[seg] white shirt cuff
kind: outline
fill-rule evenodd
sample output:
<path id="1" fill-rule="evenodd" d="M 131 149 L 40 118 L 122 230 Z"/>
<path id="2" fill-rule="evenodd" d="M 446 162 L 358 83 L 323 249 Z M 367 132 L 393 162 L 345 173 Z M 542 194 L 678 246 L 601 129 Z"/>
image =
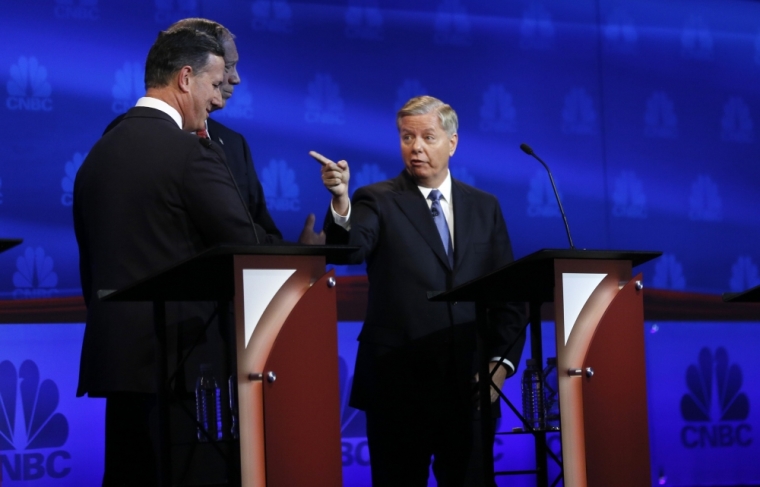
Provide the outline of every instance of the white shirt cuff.
<path id="1" fill-rule="evenodd" d="M 500 362 L 502 366 L 503 365 L 511 369 L 511 373 L 508 375 L 512 375 L 515 371 L 515 367 L 512 363 L 512 362 L 506 359 L 501 360 L 500 361 L 501 357 L 492 357 L 490 362 Z"/>
<path id="2" fill-rule="evenodd" d="M 350 223 L 351 207 L 351 203 L 349 202 L 348 210 L 346 216 L 339 215 L 334 209 L 333 205 L 331 200 L 330 205 L 330 209 L 335 223 L 346 230 L 350 230 Z"/>

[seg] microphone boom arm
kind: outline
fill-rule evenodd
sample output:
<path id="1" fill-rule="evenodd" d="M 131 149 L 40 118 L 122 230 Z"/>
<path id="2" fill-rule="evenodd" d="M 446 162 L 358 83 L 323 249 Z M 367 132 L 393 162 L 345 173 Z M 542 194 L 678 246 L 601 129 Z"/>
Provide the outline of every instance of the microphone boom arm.
<path id="1" fill-rule="evenodd" d="M 575 249 L 572 239 L 567 218 L 560 199 L 558 191 L 551 172 L 547 164 L 539 157 L 535 154 L 531 147 L 524 143 L 520 145 L 521 150 L 527 154 L 533 157 L 541 163 L 546 170 L 549 176 L 550 182 L 552 186 L 565 227 L 569 243 L 571 249 Z"/>

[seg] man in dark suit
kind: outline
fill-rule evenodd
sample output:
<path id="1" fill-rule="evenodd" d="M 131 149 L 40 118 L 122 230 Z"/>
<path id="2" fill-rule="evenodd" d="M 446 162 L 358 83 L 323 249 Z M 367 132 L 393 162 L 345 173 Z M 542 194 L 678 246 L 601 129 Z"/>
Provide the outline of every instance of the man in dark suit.
<path id="1" fill-rule="evenodd" d="M 277 242 L 282 240 L 282 236 L 268 210 L 263 189 L 256 172 L 248 143 L 242 135 L 210 117 L 205 128 L 198 133 L 202 136 L 208 137 L 223 148 L 230 169 L 254 221 L 264 229 L 267 242 Z M 215 22 L 200 18 L 187 18 L 179 21 L 169 27 L 168 31 L 183 28 L 192 28 L 213 36 L 222 43 L 225 50 L 225 75 L 221 90 L 221 103 L 213 107 L 213 111 L 223 109 L 227 102 L 233 95 L 234 89 L 241 81 L 237 68 L 239 56 L 232 32 Z M 304 240 L 309 236 L 308 231 L 313 228 L 314 219 L 310 216 L 307 220 L 301 240 L 302 243 L 317 243 Z"/>
<path id="2" fill-rule="evenodd" d="M 176 392 L 185 397 L 186 408 L 192 408 L 192 399 L 187 399 L 194 386 L 201 364 L 214 364 L 214 374 L 220 384 L 227 384 L 228 376 L 223 372 L 234 371 L 235 358 L 234 333 L 221 328 L 218 320 L 207 321 L 209 317 L 215 316 L 214 303 L 186 303 L 183 307 L 184 314 L 190 314 L 195 318 L 183 324 L 187 332 L 179 337 L 176 356 L 183 362 L 177 377 Z M 282 243 L 283 237 L 268 209 L 264 192 L 253 163 L 250 148 L 245 138 L 239 133 L 209 117 L 201 129 L 193 130 L 198 136 L 212 140 L 223 150 L 226 162 L 256 227 L 258 240 L 263 243 Z M 221 24 L 204 18 L 188 18 L 177 21 L 166 29 L 166 33 L 182 29 L 191 29 L 213 36 L 224 48 L 224 79 L 220 87 L 221 97 L 212 104 L 211 112 L 223 109 L 241 80 L 237 70 L 239 57 L 234 34 Z M 175 437 L 182 442 L 183 435 L 194 435 L 195 426 L 187 422 L 187 414 L 180 408 L 171 411 L 176 425 Z M 309 214 L 298 243 L 311 244 L 324 243 L 324 235 L 315 233 L 313 229 L 315 217 Z M 120 115 L 109 124 L 105 131 L 109 132 L 123 120 L 124 115 Z M 222 416 L 225 427 L 232 421 L 226 410 Z M 222 387 L 223 403 L 228 403 L 228 388 Z"/>
<path id="3" fill-rule="evenodd" d="M 431 457 L 438 486 L 484 485 L 477 479 L 479 463 L 473 452 L 477 403 L 474 397 L 475 373 L 477 369 L 475 311 L 473 303 L 428 302 L 427 291 L 448 289 L 482 275 L 513 260 L 510 241 L 498 201 L 495 197 L 451 178 L 448 162 L 458 144 L 456 112 L 438 99 L 426 96 L 411 99 L 398 113 L 397 120 L 405 169 L 395 178 L 357 189 L 351 202 L 348 197 L 349 165 L 344 161 L 334 163 L 315 153 L 311 154 L 322 163 L 322 181 L 334 197 L 324 225 L 328 243 L 346 243 L 360 248 L 349 263 L 366 262 L 369 282 L 368 308 L 359 341 L 350 405 L 365 411 L 373 486 L 426 486 Z M 506 376 L 514 373 L 525 338 L 518 335 L 524 318 L 519 307 L 501 303 L 492 309 L 494 327 L 486 341 L 490 348 L 483 351 L 490 359 L 496 385 L 501 386 Z M 476 472 L 468 472 L 471 461 Z"/>
<path id="4" fill-rule="evenodd" d="M 282 241 L 282 236 L 267 208 L 265 195 L 254 166 L 249 145 L 242 135 L 212 118 L 208 118 L 205 126 L 195 132 L 200 136 L 211 139 L 223 149 L 225 158 L 238 188 L 254 221 L 260 228 L 259 236 L 263 242 L 275 243 Z M 224 48 L 225 73 L 223 82 L 220 88 L 221 100 L 212 106 L 212 111 L 223 109 L 234 92 L 234 87 L 242 82 L 237 69 L 239 56 L 232 32 L 217 22 L 202 18 L 187 18 L 176 22 L 169 27 L 166 32 L 189 28 L 205 33 L 217 39 Z M 314 217 L 310 215 L 307 219 L 303 232 L 299 240 L 302 243 L 324 243 L 308 239 L 313 236 Z M 120 115 L 109 124 L 105 131 L 107 132 L 117 125 L 125 115 Z"/>
<path id="5" fill-rule="evenodd" d="M 203 129 L 209 113 L 222 102 L 220 89 L 224 79 L 224 48 L 215 38 L 190 28 L 160 33 L 146 60 L 146 94 L 126 116 L 94 145 L 76 176 L 74 192 L 74 225 L 80 253 L 80 275 L 87 308 L 87 320 L 80 366 L 78 396 L 106 397 L 106 459 L 103 486 L 156 485 L 156 459 L 152 446 L 150 420 L 155 402 L 155 348 L 151 304 L 102 302 L 97 295 L 99 290 L 118 289 L 217 244 L 255 245 L 260 239 L 217 145 L 190 132 Z"/>

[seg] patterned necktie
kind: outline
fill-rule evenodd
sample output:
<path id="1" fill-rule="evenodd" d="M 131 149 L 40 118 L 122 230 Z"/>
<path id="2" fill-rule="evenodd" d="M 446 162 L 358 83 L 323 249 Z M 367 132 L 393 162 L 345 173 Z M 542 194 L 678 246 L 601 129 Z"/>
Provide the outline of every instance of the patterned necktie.
<path id="1" fill-rule="evenodd" d="M 448 225 L 441 206 L 440 201 L 442 194 L 438 189 L 434 189 L 428 194 L 428 199 L 432 201 L 431 208 L 431 212 L 440 236 L 449 261 L 450 267 L 453 267 L 453 247 L 451 243 L 451 237 Z"/>

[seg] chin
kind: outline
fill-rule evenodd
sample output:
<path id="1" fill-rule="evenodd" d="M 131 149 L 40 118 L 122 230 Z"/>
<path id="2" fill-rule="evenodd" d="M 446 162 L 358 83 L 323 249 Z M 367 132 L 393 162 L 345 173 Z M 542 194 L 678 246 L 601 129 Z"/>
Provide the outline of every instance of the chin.
<path id="1" fill-rule="evenodd" d="M 431 176 L 428 171 L 427 171 L 423 169 L 413 169 L 410 171 L 412 176 L 421 181 L 425 180 L 431 177 Z"/>

